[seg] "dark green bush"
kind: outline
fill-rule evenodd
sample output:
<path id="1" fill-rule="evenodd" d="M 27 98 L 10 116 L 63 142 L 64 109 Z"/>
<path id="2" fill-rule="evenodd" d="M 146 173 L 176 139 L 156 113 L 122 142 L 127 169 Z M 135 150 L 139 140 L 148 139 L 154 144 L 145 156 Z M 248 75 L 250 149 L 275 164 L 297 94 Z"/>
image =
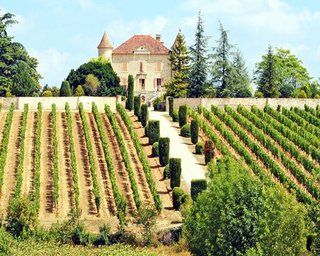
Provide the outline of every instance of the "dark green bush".
<path id="1" fill-rule="evenodd" d="M 190 136 L 190 132 L 191 134 L 190 129 L 190 124 L 185 124 L 185 125 L 181 127 L 180 135 L 184 137 L 189 138 Z"/>
<path id="2" fill-rule="evenodd" d="M 164 180 L 169 179 L 170 179 L 170 168 L 169 164 L 167 164 L 164 169 L 163 174 L 163 179 L 166 179 Z"/>
<path id="3" fill-rule="evenodd" d="M 140 111 L 141 99 L 139 94 L 138 96 L 134 96 L 134 116 L 135 114 L 138 118 L 139 120 L 140 115 Z"/>
<path id="4" fill-rule="evenodd" d="M 170 96 L 168 97 L 169 107 L 169 114 L 172 118 L 173 116 L 173 108 L 174 98 Z"/>
<path id="5" fill-rule="evenodd" d="M 179 210 L 181 205 L 186 201 L 186 193 L 179 187 L 174 187 L 172 193 L 173 207 L 175 210 Z"/>
<path id="6" fill-rule="evenodd" d="M 181 179 L 181 159 L 179 158 L 171 158 L 169 159 L 170 177 L 170 186 L 173 190 L 174 187 L 180 187 Z"/>
<path id="7" fill-rule="evenodd" d="M 159 161 L 161 166 L 163 166 L 167 165 L 169 161 L 170 143 L 170 139 L 166 137 L 159 139 Z"/>
<path id="8" fill-rule="evenodd" d="M 179 125 L 180 127 L 184 126 L 187 122 L 187 106 L 185 105 L 183 105 L 179 107 Z"/>
<path id="9" fill-rule="evenodd" d="M 154 111 L 165 111 L 165 104 L 163 96 L 159 96 L 161 97 L 157 97 L 153 102 L 153 105 Z"/>
<path id="10" fill-rule="evenodd" d="M 14 238 L 7 232 L 2 228 L 0 228 L 0 255 L 12 255 L 12 248 L 14 248 L 15 244 Z"/>
<path id="11" fill-rule="evenodd" d="M 134 102 L 134 80 L 132 75 L 129 75 L 128 78 L 128 88 L 127 92 L 126 109 L 128 109 L 130 112 L 133 108 Z"/>
<path id="12" fill-rule="evenodd" d="M 72 96 L 72 93 L 70 85 L 68 81 L 64 80 L 61 85 L 60 90 L 60 96 L 63 96 L 68 97 Z"/>
<path id="13" fill-rule="evenodd" d="M 205 163 L 208 164 L 214 156 L 213 142 L 211 141 L 206 141 L 205 144 L 204 149 L 205 159 Z"/>
<path id="14" fill-rule="evenodd" d="M 204 150 L 204 146 L 203 142 L 198 142 L 195 146 L 195 153 L 198 154 L 203 154 Z"/>
<path id="15" fill-rule="evenodd" d="M 197 144 L 198 143 L 199 129 L 199 125 L 197 121 L 195 120 L 191 120 L 190 132 L 191 137 L 191 141 L 193 144 Z"/>
<path id="16" fill-rule="evenodd" d="M 149 127 L 149 123 L 147 123 L 147 125 L 145 127 L 145 136 L 148 137 L 149 137 L 149 132 L 148 134 L 149 129 L 148 131 Z"/>
<path id="17" fill-rule="evenodd" d="M 144 127 L 148 124 L 147 123 L 149 117 L 148 112 L 148 106 L 146 104 L 142 104 L 140 110 L 140 121 L 143 127 Z"/>
<path id="18" fill-rule="evenodd" d="M 153 143 L 152 148 L 152 156 L 155 157 L 159 156 L 159 144 L 160 143 L 157 142 Z"/>
<path id="19" fill-rule="evenodd" d="M 153 143 L 157 142 L 159 140 L 160 136 L 160 125 L 158 120 L 150 120 L 148 124 L 148 129 L 149 141 L 149 145 L 153 145 Z"/>
<path id="20" fill-rule="evenodd" d="M 99 228 L 99 235 L 94 244 L 97 246 L 105 245 L 109 245 L 111 244 L 110 237 L 110 226 L 109 226 L 105 224 L 103 226 Z"/>
<path id="21" fill-rule="evenodd" d="M 207 189 L 207 180 L 205 179 L 196 179 L 191 181 L 191 194 L 192 200 L 196 200 L 197 197 L 202 191 Z"/>
<path id="22" fill-rule="evenodd" d="M 172 121 L 174 122 L 178 122 L 179 120 L 178 112 L 175 110 L 173 110 L 172 115 Z"/>

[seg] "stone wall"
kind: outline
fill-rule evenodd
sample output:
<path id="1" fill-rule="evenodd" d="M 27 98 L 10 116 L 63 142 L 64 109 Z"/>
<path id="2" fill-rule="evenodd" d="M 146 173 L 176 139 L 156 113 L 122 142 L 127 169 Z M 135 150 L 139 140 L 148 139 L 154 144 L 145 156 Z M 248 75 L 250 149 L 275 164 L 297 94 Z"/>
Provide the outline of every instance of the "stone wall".
<path id="1" fill-rule="evenodd" d="M 266 104 L 268 104 L 275 109 L 279 105 L 289 108 L 292 107 L 298 107 L 303 108 L 305 104 L 309 106 L 314 108 L 318 105 L 320 105 L 320 99 L 307 99 L 285 98 L 178 98 L 174 100 L 174 109 L 178 110 L 179 106 L 183 105 L 187 105 L 193 108 L 195 108 L 200 105 L 204 107 L 209 109 L 213 105 L 223 108 L 226 104 L 232 107 L 236 107 L 240 104 L 247 107 L 250 107 L 254 105 L 262 109 Z M 166 100 L 166 109 L 169 109 L 168 100 Z"/>
<path id="2" fill-rule="evenodd" d="M 110 106 L 111 110 L 115 112 L 116 108 L 117 97 L 26 97 L 6 98 L 0 97 L 0 103 L 4 109 L 9 109 L 11 103 L 14 103 L 17 110 L 23 110 L 24 104 L 28 104 L 30 110 L 36 110 L 39 102 L 41 102 L 44 110 L 51 110 L 52 104 L 56 104 L 57 110 L 62 112 L 65 108 L 65 104 L 68 102 L 71 110 L 76 110 L 79 108 L 79 104 L 82 103 L 85 110 L 91 111 L 92 103 L 95 102 L 99 110 L 99 111 L 103 112 L 106 104 Z"/>

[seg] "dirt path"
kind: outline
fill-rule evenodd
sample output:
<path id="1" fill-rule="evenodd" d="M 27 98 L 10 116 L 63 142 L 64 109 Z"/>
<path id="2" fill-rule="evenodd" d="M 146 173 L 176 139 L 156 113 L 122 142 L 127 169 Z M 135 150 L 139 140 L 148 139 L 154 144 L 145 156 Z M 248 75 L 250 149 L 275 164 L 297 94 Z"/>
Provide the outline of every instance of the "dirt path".
<path id="1" fill-rule="evenodd" d="M 4 170 L 3 183 L 1 192 L 0 205 L 0 213 L 6 214 L 7 209 L 9 201 L 14 191 L 16 180 L 16 168 L 18 156 L 19 147 L 17 147 L 17 141 L 19 144 L 19 136 L 21 120 L 22 112 L 15 111 L 13 117 L 10 133 L 8 145 L 8 151 Z"/>
<path id="2" fill-rule="evenodd" d="M 94 160 L 95 160 L 95 164 L 97 168 L 97 176 L 99 188 L 101 199 L 100 211 L 100 215 L 102 218 L 110 215 L 109 208 L 108 206 L 114 205 L 113 200 L 113 194 L 108 194 L 106 195 L 105 191 L 111 192 L 110 188 L 111 186 L 110 181 L 105 179 L 107 171 L 107 168 L 101 144 L 101 141 L 94 117 L 92 113 L 87 113 L 87 119 L 90 127 L 89 131 L 92 144 Z M 116 214 L 111 208 L 112 214 Z M 107 180 L 109 182 L 106 184 Z M 104 188 L 108 188 L 107 190 Z"/>
<path id="3" fill-rule="evenodd" d="M 72 175 L 70 179 L 70 175 L 66 167 L 67 165 L 66 151 L 70 149 L 66 143 L 65 144 L 66 129 L 63 125 L 62 114 L 61 112 L 57 112 L 57 129 L 58 151 L 58 157 L 59 179 L 59 194 L 58 207 L 57 212 L 58 210 L 58 216 L 63 218 L 67 217 L 67 216 L 71 209 L 71 204 L 73 199 L 70 190 L 72 190 L 72 183 L 70 185 L 70 180 L 72 181 Z"/>
<path id="4" fill-rule="evenodd" d="M 93 195 L 92 188 L 92 182 L 91 175 L 89 167 L 89 159 L 86 146 L 81 120 L 78 112 L 71 112 L 72 122 L 72 130 L 74 138 L 74 143 L 76 159 L 78 169 L 79 197 L 79 208 L 82 212 L 81 217 L 86 218 L 92 215 L 96 214 L 96 208 Z"/>
<path id="5" fill-rule="evenodd" d="M 135 147 L 131 137 L 124 123 L 119 114 L 116 114 L 116 118 L 119 125 L 121 129 L 126 145 L 127 150 L 132 164 L 132 166 L 135 172 L 135 178 L 137 181 L 139 193 L 142 197 L 142 202 L 146 205 L 154 204 L 150 190 L 148 185 L 142 165 L 140 161 Z"/>
<path id="6" fill-rule="evenodd" d="M 34 112 L 28 112 L 26 128 L 25 143 L 25 151 L 24 160 L 23 175 L 22 186 L 21 195 L 25 194 L 25 195 L 29 194 L 30 185 L 31 181 L 31 175 L 33 167 L 34 161 L 34 154 L 33 154 L 35 147 L 34 140 L 33 135 L 34 137 L 34 123 L 35 117 Z"/>
<path id="7" fill-rule="evenodd" d="M 109 150 L 110 150 L 113 163 L 115 170 L 116 178 L 118 186 L 119 184 L 119 189 L 122 195 L 127 199 L 129 212 L 133 212 L 136 210 L 135 201 L 134 203 L 133 193 L 131 189 L 130 182 L 127 171 L 126 171 L 122 155 L 120 151 L 119 145 L 110 123 L 105 113 L 101 114 L 101 115 L 103 123 L 106 129 L 106 133 L 108 140 Z"/>

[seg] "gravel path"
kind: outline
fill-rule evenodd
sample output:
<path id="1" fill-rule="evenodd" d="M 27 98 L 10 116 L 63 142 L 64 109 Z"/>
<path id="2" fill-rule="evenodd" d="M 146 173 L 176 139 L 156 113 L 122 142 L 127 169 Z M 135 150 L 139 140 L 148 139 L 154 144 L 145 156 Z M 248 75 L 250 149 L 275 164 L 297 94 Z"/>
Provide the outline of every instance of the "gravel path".
<path id="1" fill-rule="evenodd" d="M 170 137 L 170 157 L 181 158 L 182 166 L 182 178 L 187 185 L 189 190 L 191 185 L 191 180 L 196 179 L 205 179 L 205 166 L 201 165 L 193 154 L 189 149 L 187 144 L 184 142 L 183 138 L 179 135 L 180 129 L 178 129 L 178 124 L 170 121 L 168 113 L 164 112 L 156 112 L 152 110 L 149 110 L 149 114 L 150 120 L 160 120 L 160 133 L 161 137 Z"/>

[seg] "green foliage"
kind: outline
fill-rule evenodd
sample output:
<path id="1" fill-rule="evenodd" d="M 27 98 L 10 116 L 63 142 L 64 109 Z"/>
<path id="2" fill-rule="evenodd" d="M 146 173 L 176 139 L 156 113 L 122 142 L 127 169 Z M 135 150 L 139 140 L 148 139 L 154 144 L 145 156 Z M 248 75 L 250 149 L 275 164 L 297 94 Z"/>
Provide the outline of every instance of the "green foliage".
<path id="1" fill-rule="evenodd" d="M 163 96 L 159 96 L 153 101 L 153 105 L 154 111 L 166 111 L 166 110 L 165 107 L 166 109 L 164 98 Z"/>
<path id="2" fill-rule="evenodd" d="M 156 223 L 156 219 L 157 213 L 153 208 L 149 207 L 141 207 L 138 211 L 137 215 L 135 216 L 136 218 L 136 223 L 141 226 L 143 230 L 142 234 L 143 240 L 144 238 L 143 245 L 150 245 L 153 243 L 152 236 L 153 233 L 155 228 Z"/>
<path id="3" fill-rule="evenodd" d="M 146 104 L 142 104 L 140 110 L 140 121 L 143 127 L 146 127 L 147 123 L 149 118 L 148 107 Z"/>
<path id="4" fill-rule="evenodd" d="M 70 85 L 68 81 L 64 80 L 61 85 L 60 90 L 60 96 L 63 96 L 68 97 L 72 96 L 72 91 Z"/>
<path id="5" fill-rule="evenodd" d="M 110 226 L 109 226 L 105 224 L 103 226 L 99 228 L 99 237 L 96 239 L 95 244 L 96 245 L 100 246 L 103 245 L 109 245 L 111 244 L 110 237 Z"/>
<path id="6" fill-rule="evenodd" d="M 192 120 L 191 122 L 190 129 L 191 142 L 194 144 L 197 144 L 198 143 L 199 131 L 199 126 L 197 121 L 196 120 Z"/>
<path id="7" fill-rule="evenodd" d="M 148 129 L 149 145 L 151 145 L 159 140 L 160 136 L 160 124 L 158 120 L 150 120 L 148 123 Z"/>
<path id="8" fill-rule="evenodd" d="M 152 148 L 152 156 L 155 157 L 159 156 L 159 144 L 160 143 L 157 142 L 153 143 Z"/>
<path id="9" fill-rule="evenodd" d="M 78 85 L 74 93 L 74 96 L 78 97 L 83 96 L 85 96 L 85 94 L 82 86 L 80 85 Z"/>
<path id="10" fill-rule="evenodd" d="M 167 165 L 169 161 L 170 145 L 170 139 L 166 137 L 163 137 L 159 138 L 159 161 L 161 166 L 165 166 Z"/>
<path id="11" fill-rule="evenodd" d="M 147 125 L 145 127 L 145 136 L 148 137 L 149 137 L 149 123 L 147 123 Z"/>
<path id="12" fill-rule="evenodd" d="M 7 231 L 15 237 L 26 238 L 30 236 L 35 230 L 37 226 L 37 212 L 29 198 L 26 196 L 10 199 L 7 216 L 6 222 L 7 221 L 6 227 Z"/>
<path id="13" fill-rule="evenodd" d="M 71 70 L 66 80 L 70 83 L 71 89 L 74 90 L 80 85 L 86 85 L 90 81 L 86 81 L 88 75 L 92 75 L 98 79 L 100 86 L 96 88 L 96 91 L 88 90 L 87 92 L 93 95 L 98 96 L 109 96 L 124 95 L 125 91 L 123 87 L 120 84 L 120 79 L 114 71 L 110 62 L 107 62 L 101 58 L 99 59 L 93 59 L 86 63 L 81 65 L 77 70 Z M 88 85 L 84 87 L 89 88 Z M 95 82 L 95 86 L 97 85 Z"/>
<path id="14" fill-rule="evenodd" d="M 182 126 L 180 131 L 180 135 L 183 137 L 189 138 L 191 136 L 190 125 L 191 124 L 186 124 Z"/>
<path id="15" fill-rule="evenodd" d="M 214 146 L 212 141 L 210 140 L 206 141 L 205 140 L 204 151 L 205 159 L 205 163 L 208 164 L 214 157 Z"/>
<path id="16" fill-rule="evenodd" d="M 191 181 L 191 194 L 192 200 L 194 200 L 195 201 L 200 193 L 207 189 L 207 180 L 205 179 L 195 179 Z"/>
<path id="17" fill-rule="evenodd" d="M 170 96 L 168 97 L 169 109 L 169 116 L 172 117 L 173 117 L 173 112 L 174 108 L 173 110 L 174 98 Z"/>
<path id="18" fill-rule="evenodd" d="M 140 115 L 141 99 L 140 95 L 136 96 L 134 96 L 134 115 L 138 117 L 139 119 Z"/>
<path id="19" fill-rule="evenodd" d="M 128 77 L 128 86 L 127 93 L 126 110 L 127 108 L 130 112 L 133 108 L 134 104 L 134 80 L 132 75 L 130 74 Z"/>
<path id="20" fill-rule="evenodd" d="M 53 202 L 56 207 L 58 203 L 59 191 L 59 172 L 58 153 L 58 147 L 57 128 L 57 118 L 56 105 L 54 104 L 52 104 L 52 109 L 51 116 L 53 135 Z"/>
<path id="21" fill-rule="evenodd" d="M 260 255 L 303 255 L 307 252 L 305 248 L 306 242 L 306 237 L 308 233 L 306 218 L 306 211 L 301 204 L 296 202 L 294 196 L 288 194 L 281 188 L 277 186 L 273 187 L 265 187 L 246 170 L 235 162 L 229 158 L 223 158 L 218 163 L 214 171 L 214 178 L 209 184 L 207 190 L 200 195 L 189 213 L 185 223 L 184 232 L 188 242 L 191 253 L 198 255 L 258 255 L 251 252 L 256 251 L 260 251 Z"/>
<path id="22" fill-rule="evenodd" d="M 101 85 L 100 81 L 99 80 L 96 76 L 92 74 L 88 74 L 85 79 L 85 84 L 82 85 L 83 88 L 86 95 L 95 95 L 97 91 L 97 90 Z"/>
<path id="23" fill-rule="evenodd" d="M 172 193 L 173 207 L 175 210 L 179 210 L 181 206 L 186 200 L 186 193 L 179 187 L 174 187 Z"/>
<path id="24" fill-rule="evenodd" d="M 198 142 L 195 146 L 195 153 L 200 155 L 203 154 L 204 150 L 204 143 L 202 142 Z"/>
<path id="25" fill-rule="evenodd" d="M 169 160 L 170 178 L 170 186 L 172 190 L 175 187 L 180 187 L 181 179 L 181 159 L 179 158 L 170 158 Z"/>
<path id="26" fill-rule="evenodd" d="M 42 93 L 42 97 L 53 97 L 52 91 L 50 90 L 46 90 Z"/>
<path id="27" fill-rule="evenodd" d="M 163 174 L 163 178 L 164 180 L 169 179 L 170 179 L 170 168 L 169 164 L 167 164 L 164 169 Z"/>
<path id="28" fill-rule="evenodd" d="M 2 228 L 0 228 L 0 255 L 12 255 L 13 251 L 12 249 L 16 246 L 14 239 L 11 235 Z"/>
<path id="29" fill-rule="evenodd" d="M 178 122 L 179 121 L 179 117 L 178 112 L 179 111 L 173 110 L 172 115 L 172 121 L 174 122 Z"/>
<path id="30" fill-rule="evenodd" d="M 186 123 L 187 125 L 187 106 L 185 105 L 183 105 L 179 107 L 179 126 L 181 127 L 185 125 Z"/>

